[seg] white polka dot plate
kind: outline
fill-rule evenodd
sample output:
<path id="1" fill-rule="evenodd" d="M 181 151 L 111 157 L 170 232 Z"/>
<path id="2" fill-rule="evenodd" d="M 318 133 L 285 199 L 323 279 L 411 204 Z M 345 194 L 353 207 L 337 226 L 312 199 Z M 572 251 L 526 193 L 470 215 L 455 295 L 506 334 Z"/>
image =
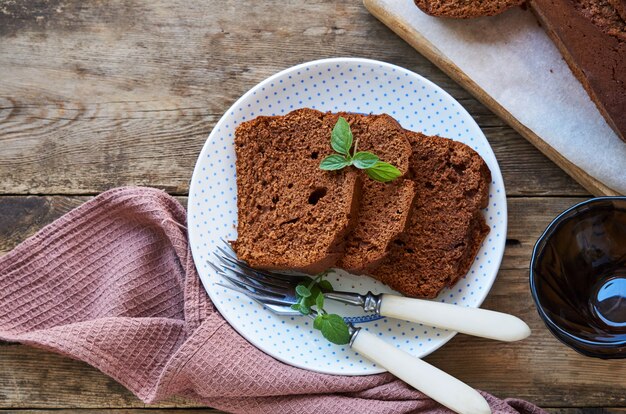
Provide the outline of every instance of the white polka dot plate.
<path id="1" fill-rule="evenodd" d="M 484 213 L 491 231 L 481 248 L 469 273 L 452 288 L 444 290 L 435 300 L 471 307 L 480 306 L 494 282 L 504 251 L 507 221 L 506 198 L 501 172 L 491 147 L 476 123 L 461 105 L 438 86 L 418 75 L 400 67 L 372 60 L 353 58 L 335 58 L 310 62 L 287 69 L 261 82 L 245 94 L 226 112 L 213 129 L 200 154 L 191 180 L 188 207 L 189 236 L 194 260 L 204 286 L 221 314 L 241 335 L 261 350 L 279 360 L 297 367 L 330 374 L 361 375 L 378 373 L 385 371 L 346 347 L 329 344 L 312 326 L 312 321 L 306 317 L 280 317 L 240 294 L 215 285 L 221 280 L 206 263 L 221 238 L 235 239 L 237 218 L 235 156 L 233 139 L 236 125 L 260 115 L 280 115 L 301 107 L 309 107 L 324 111 L 347 111 L 365 113 L 388 113 L 400 122 L 404 128 L 447 137 L 461 141 L 472 147 L 484 158 L 492 172 L 489 206 Z M 359 325 L 399 348 L 418 357 L 426 356 L 450 340 L 455 333 L 413 323 L 384 318 L 365 318 Z M 329 276 L 335 289 L 362 292 L 392 292 L 389 288 L 368 277 L 342 273 Z M 363 316 L 362 309 L 327 301 L 328 310 L 346 316 Z"/>

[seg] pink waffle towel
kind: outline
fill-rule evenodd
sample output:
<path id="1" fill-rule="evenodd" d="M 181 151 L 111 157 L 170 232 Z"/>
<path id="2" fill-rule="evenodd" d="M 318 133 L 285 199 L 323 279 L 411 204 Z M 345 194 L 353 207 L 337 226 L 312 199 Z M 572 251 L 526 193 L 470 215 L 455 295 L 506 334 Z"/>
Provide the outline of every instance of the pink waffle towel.
<path id="1" fill-rule="evenodd" d="M 18 342 L 53 351 L 88 363 L 120 382 L 144 402 L 151 403 L 176 395 L 194 399 L 215 408 L 237 413 L 443 413 L 448 411 L 389 374 L 355 377 L 323 375 L 285 365 L 258 350 L 235 332 L 216 310 L 202 287 L 192 259 L 186 234 L 186 212 L 177 201 L 162 191 L 145 188 L 121 188 L 105 192 L 47 226 L 0 259 L 0 340 Z M 519 400 L 500 400 L 483 392 L 495 413 L 545 413 L 535 405 Z"/>

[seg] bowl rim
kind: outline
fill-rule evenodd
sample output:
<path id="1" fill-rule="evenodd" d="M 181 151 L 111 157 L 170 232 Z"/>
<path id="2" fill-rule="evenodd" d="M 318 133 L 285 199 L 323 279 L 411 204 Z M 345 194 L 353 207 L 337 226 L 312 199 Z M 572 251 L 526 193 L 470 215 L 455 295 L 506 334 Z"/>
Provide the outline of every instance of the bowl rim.
<path id="1" fill-rule="evenodd" d="M 626 357 L 626 351 L 622 354 L 610 355 L 600 353 L 596 353 L 587 349 L 581 349 L 576 345 L 584 345 L 607 349 L 612 349 L 626 346 L 626 340 L 611 342 L 610 343 L 583 339 L 567 331 L 559 326 L 545 311 L 540 299 L 537 291 L 536 280 L 538 276 L 534 269 L 539 254 L 545 247 L 546 241 L 556 228 L 560 224 L 571 215 L 571 213 L 583 206 L 604 201 L 611 201 L 615 200 L 626 201 L 626 196 L 604 196 L 600 197 L 594 197 L 576 204 L 568 208 L 556 216 L 548 225 L 536 242 L 532 251 L 529 272 L 529 278 L 531 294 L 540 317 L 554 336 L 566 345 L 585 355 L 605 358 Z"/>

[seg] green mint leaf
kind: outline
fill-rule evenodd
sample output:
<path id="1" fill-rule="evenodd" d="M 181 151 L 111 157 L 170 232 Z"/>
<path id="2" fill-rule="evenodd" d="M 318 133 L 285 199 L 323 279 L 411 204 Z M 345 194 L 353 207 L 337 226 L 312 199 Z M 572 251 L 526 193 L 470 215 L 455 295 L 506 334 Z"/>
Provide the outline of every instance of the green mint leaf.
<path id="1" fill-rule="evenodd" d="M 324 298 L 323 294 L 320 293 L 316 298 L 316 306 L 318 310 L 318 311 L 322 311 L 324 307 Z"/>
<path id="2" fill-rule="evenodd" d="M 402 175 L 400 171 L 394 166 L 388 163 L 379 161 L 374 166 L 369 168 L 365 170 L 368 176 L 372 179 L 382 182 L 388 182 L 394 180 Z"/>
<path id="3" fill-rule="evenodd" d="M 370 152 L 357 152 L 354 156 L 352 160 L 352 164 L 357 168 L 362 169 L 367 169 L 375 166 L 379 161 L 379 157 L 374 154 Z"/>
<path id="4" fill-rule="evenodd" d="M 296 292 L 300 297 L 307 298 L 311 296 L 311 292 L 306 286 L 302 285 L 298 285 L 296 288 Z"/>
<path id="5" fill-rule="evenodd" d="M 333 149 L 337 152 L 341 154 L 348 155 L 353 142 L 353 136 L 350 127 L 349 123 L 343 117 L 339 117 L 339 118 L 332 131 L 331 136 L 331 145 Z"/>
<path id="6" fill-rule="evenodd" d="M 307 306 L 301 303 L 295 303 L 290 306 L 291 309 L 298 311 L 302 314 L 304 315 L 308 315 L 310 312 L 310 307 Z"/>
<path id="7" fill-rule="evenodd" d="M 320 289 L 317 285 L 313 285 L 310 290 L 311 294 L 310 296 L 304 299 L 304 304 L 309 308 L 316 305 L 316 300 L 318 296 L 322 294 L 321 290 Z"/>
<path id="8" fill-rule="evenodd" d="M 333 314 L 323 314 L 319 323 L 320 329 L 323 336 L 329 341 L 335 344 L 341 345 L 348 344 L 350 340 L 350 335 L 348 327 L 344 320 L 339 315 Z"/>
<path id="9" fill-rule="evenodd" d="M 351 161 L 347 160 L 345 156 L 337 154 L 332 155 L 328 156 L 321 161 L 320 165 L 320 169 L 328 171 L 338 170 L 350 165 Z"/>
<path id="10" fill-rule="evenodd" d="M 322 329 L 322 325 L 323 315 L 319 314 L 314 320 L 313 325 L 315 329 L 320 330 Z"/>
<path id="11" fill-rule="evenodd" d="M 324 292 L 331 292 L 334 290 L 332 284 L 327 280 L 321 280 L 318 284 L 319 288 Z"/>

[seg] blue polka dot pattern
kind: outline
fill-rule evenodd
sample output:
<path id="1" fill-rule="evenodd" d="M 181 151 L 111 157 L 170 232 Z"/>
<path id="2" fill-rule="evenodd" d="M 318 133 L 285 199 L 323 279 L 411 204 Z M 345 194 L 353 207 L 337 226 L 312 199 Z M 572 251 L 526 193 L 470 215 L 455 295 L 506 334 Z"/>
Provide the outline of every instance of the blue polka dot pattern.
<path id="1" fill-rule="evenodd" d="M 484 213 L 491 231 L 480 250 L 469 273 L 452 288 L 444 290 L 435 300 L 471 307 L 480 306 L 496 277 L 504 250 L 507 220 L 506 199 L 501 173 L 494 155 L 485 137 L 475 122 L 458 102 L 437 86 L 413 72 L 386 63 L 363 59 L 338 58 L 315 61 L 290 68 L 267 79 L 250 90 L 229 109 L 213 129 L 199 157 L 192 177 L 188 207 L 189 234 L 194 260 L 205 288 L 224 317 L 239 333 L 264 352 L 290 365 L 325 373 L 351 375 L 363 375 L 383 372 L 382 368 L 363 358 L 349 348 L 330 344 L 312 326 L 311 320 L 305 317 L 278 316 L 244 296 L 215 285 L 220 279 L 206 263 L 221 238 L 235 239 L 237 221 L 235 159 L 233 140 L 235 127 L 240 123 L 260 115 L 280 115 L 301 107 L 308 107 L 326 111 L 348 111 L 366 113 L 388 113 L 398 120 L 403 127 L 433 135 L 440 135 L 464 142 L 482 155 L 492 172 L 493 179 L 490 189 L 490 203 Z M 413 323 L 384 318 L 359 324 L 365 329 L 381 337 L 398 348 L 419 357 L 424 357 L 446 343 L 455 333 Z M 339 271 L 329 277 L 336 289 L 364 292 L 392 292 L 389 288 L 366 276 L 355 276 Z M 346 316 L 359 317 L 363 310 L 327 301 L 329 310 Z"/>

